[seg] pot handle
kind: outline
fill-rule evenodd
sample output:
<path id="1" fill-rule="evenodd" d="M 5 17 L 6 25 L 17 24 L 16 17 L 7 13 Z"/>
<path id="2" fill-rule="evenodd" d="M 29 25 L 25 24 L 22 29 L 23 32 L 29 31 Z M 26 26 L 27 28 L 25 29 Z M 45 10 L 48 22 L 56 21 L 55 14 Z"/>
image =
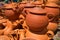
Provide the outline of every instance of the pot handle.
<path id="1" fill-rule="evenodd" d="M 49 19 L 49 21 L 53 21 L 54 19 L 54 15 L 50 14 L 47 15 L 47 16 Z"/>
<path id="2" fill-rule="evenodd" d="M 48 37 L 49 40 L 52 39 L 53 39 L 54 34 L 52 30 L 51 32 L 50 29 L 47 33 Z"/>

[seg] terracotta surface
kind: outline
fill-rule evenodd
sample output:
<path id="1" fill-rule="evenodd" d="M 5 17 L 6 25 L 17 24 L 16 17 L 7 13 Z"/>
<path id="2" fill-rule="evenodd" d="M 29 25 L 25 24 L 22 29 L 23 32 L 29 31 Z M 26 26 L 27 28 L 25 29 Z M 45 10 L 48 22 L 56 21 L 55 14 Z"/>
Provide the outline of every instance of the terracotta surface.
<path id="1" fill-rule="evenodd" d="M 26 17 L 26 22 L 28 26 L 31 31 L 39 31 L 40 29 L 40 31 L 44 29 L 48 24 L 49 22 L 48 23 L 48 18 L 47 18 L 45 10 L 41 8 L 40 9 L 37 7 L 35 8 L 33 8 L 26 11 L 27 12 Z M 37 26 L 37 27 L 36 28 L 36 26 Z"/>
<path id="2" fill-rule="evenodd" d="M 56 4 L 56 3 L 54 3 L 54 2 L 57 2 L 58 0 L 55 1 L 54 0 L 50 0 L 50 1 L 48 0 L 49 1 L 49 3 L 47 1 L 45 9 L 47 11 L 47 16 L 48 16 L 50 22 L 49 23 L 48 27 L 47 27 L 49 30 L 56 31 L 58 27 L 58 24 L 57 23 L 58 23 L 58 17 L 59 17 L 59 7 L 58 7 L 59 5 Z M 54 1 L 53 3 L 52 1 Z M 50 1 L 51 1 L 51 2 Z"/>
<path id="3" fill-rule="evenodd" d="M 17 5 L 12 3 L 13 4 L 9 4 L 5 5 L 5 11 L 4 15 L 10 20 L 13 21 L 17 19 L 18 19 L 19 15 L 19 13 L 17 13 L 16 9 Z"/>

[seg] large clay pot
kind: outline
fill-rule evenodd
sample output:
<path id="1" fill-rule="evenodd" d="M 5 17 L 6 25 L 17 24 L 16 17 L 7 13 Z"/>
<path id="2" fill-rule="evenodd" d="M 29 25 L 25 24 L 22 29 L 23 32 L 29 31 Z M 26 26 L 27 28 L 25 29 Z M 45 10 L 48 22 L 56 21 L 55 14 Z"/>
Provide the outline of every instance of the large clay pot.
<path id="1" fill-rule="evenodd" d="M 48 23 L 49 23 L 48 18 L 46 15 L 46 13 L 44 9 L 36 7 L 37 8 L 34 8 L 26 10 L 26 23 L 29 28 L 30 31 L 34 31 L 35 32 L 40 31 L 47 27 Z"/>
<path id="2" fill-rule="evenodd" d="M 16 4 L 12 3 L 10 4 L 6 4 L 4 7 L 5 11 L 4 9 L 4 14 L 6 17 L 7 18 L 12 21 L 13 21 L 17 20 L 20 14 L 16 11 L 18 9 Z M 17 8 L 17 9 L 16 10 L 16 8 Z"/>

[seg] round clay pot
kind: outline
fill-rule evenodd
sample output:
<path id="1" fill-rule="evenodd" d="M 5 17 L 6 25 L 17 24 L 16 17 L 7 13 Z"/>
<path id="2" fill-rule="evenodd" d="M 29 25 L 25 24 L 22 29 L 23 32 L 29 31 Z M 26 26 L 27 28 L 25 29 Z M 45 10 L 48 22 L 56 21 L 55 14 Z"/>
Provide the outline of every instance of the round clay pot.
<path id="1" fill-rule="evenodd" d="M 30 30 L 36 32 L 36 31 L 40 31 L 47 27 L 48 23 L 49 23 L 48 18 L 46 15 L 46 11 L 45 10 L 41 8 L 36 7 L 31 9 L 26 10 L 26 24 L 28 25 L 29 29 Z"/>
<path id="2" fill-rule="evenodd" d="M 19 14 L 16 10 L 17 5 L 12 3 L 10 4 L 6 4 L 4 7 L 5 11 L 4 9 L 4 14 L 6 17 L 7 18 L 12 21 L 16 20 L 17 18 L 18 20 Z"/>

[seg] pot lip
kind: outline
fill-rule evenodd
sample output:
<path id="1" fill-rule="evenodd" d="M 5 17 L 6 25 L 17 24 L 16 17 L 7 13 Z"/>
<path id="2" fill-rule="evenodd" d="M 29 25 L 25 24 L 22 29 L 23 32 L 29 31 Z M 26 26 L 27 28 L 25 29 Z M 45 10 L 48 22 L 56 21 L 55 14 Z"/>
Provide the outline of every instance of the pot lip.
<path id="1" fill-rule="evenodd" d="M 37 5 L 42 5 L 43 3 L 39 1 L 35 1 L 34 4 Z"/>
<path id="2" fill-rule="evenodd" d="M 7 4 L 2 7 L 7 9 L 10 8 L 14 8 L 18 6 L 14 4 Z M 13 6 L 14 5 L 16 6 Z"/>
<path id="3" fill-rule="evenodd" d="M 45 7 L 57 8 L 60 8 L 58 7 L 60 6 L 55 3 L 46 3 Z"/>
<path id="4" fill-rule="evenodd" d="M 28 10 L 31 14 L 42 15 L 46 15 L 46 11 L 45 10 L 41 8 L 42 9 L 36 8 L 38 9 L 33 8 L 31 9 L 27 9 L 27 12 Z M 32 10 L 33 10 L 33 11 L 32 12 Z"/>
<path id="5" fill-rule="evenodd" d="M 26 4 L 28 2 L 25 1 L 23 1 L 18 4 Z"/>
<path id="6" fill-rule="evenodd" d="M 32 3 L 27 3 L 24 8 L 34 8 L 36 6 L 32 4 L 30 4 Z"/>

